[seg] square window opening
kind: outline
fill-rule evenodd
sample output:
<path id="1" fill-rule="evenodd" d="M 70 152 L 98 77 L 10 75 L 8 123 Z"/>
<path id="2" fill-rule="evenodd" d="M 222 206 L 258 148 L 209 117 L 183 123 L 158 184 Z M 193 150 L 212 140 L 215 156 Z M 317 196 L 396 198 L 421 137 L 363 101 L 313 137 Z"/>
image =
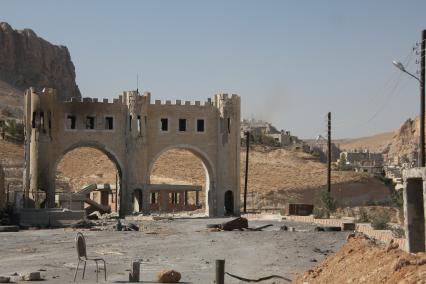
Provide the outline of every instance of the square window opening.
<path id="1" fill-rule="evenodd" d="M 114 129 L 113 128 L 113 117 L 105 117 L 105 129 L 110 130 Z"/>
<path id="2" fill-rule="evenodd" d="M 168 131 L 168 119 L 166 118 L 161 118 L 161 130 L 164 131 Z"/>
<path id="3" fill-rule="evenodd" d="M 94 129 L 95 127 L 95 117 L 93 116 L 87 116 L 86 119 L 86 129 Z"/>
<path id="4" fill-rule="evenodd" d="M 67 128 L 70 129 L 76 129 L 76 117 L 73 115 L 68 115 L 67 118 Z"/>
<path id="5" fill-rule="evenodd" d="M 179 119 L 179 131 L 181 132 L 185 132 L 186 130 L 186 119 Z"/>
<path id="6" fill-rule="evenodd" d="M 197 122 L 197 132 L 204 132 L 205 130 L 204 120 L 202 119 L 198 119 Z"/>

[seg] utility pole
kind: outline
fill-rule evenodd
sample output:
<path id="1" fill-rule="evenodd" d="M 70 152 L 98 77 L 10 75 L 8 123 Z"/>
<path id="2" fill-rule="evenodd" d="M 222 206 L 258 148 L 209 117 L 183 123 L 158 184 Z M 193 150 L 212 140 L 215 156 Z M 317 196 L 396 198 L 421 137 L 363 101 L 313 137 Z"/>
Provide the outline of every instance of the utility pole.
<path id="1" fill-rule="evenodd" d="M 327 168 L 327 190 L 329 194 L 331 191 L 331 112 L 328 112 L 328 151 L 327 156 L 328 154 L 327 163 L 328 163 Z"/>
<path id="2" fill-rule="evenodd" d="M 420 102 L 421 100 L 420 109 L 420 145 L 420 167 L 425 167 L 425 51 L 426 43 L 425 45 L 426 39 L 426 30 L 423 30 L 422 33 L 421 50 L 420 54 L 421 58 L 420 59 L 421 63 L 420 86 L 420 97 L 421 95 Z"/>
<path id="3" fill-rule="evenodd" d="M 247 213 L 246 207 L 247 203 L 247 192 L 248 174 L 249 156 L 250 135 L 250 132 L 248 131 L 246 131 L 246 159 L 245 172 L 245 176 L 244 195 L 244 213 Z"/>

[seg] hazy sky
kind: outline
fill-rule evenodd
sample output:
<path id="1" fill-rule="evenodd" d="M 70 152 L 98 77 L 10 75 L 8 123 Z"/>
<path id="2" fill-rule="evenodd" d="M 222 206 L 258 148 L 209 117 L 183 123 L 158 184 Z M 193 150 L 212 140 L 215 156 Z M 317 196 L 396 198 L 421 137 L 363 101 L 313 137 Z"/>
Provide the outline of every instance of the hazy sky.
<path id="1" fill-rule="evenodd" d="M 203 100 L 219 92 L 236 93 L 242 96 L 242 115 L 270 121 L 279 128 L 289 130 L 303 138 L 314 137 L 325 132 L 325 116 L 328 111 L 332 111 L 334 137 L 357 137 L 396 129 L 408 118 L 417 115 L 419 108 L 419 87 L 417 81 L 398 71 L 391 63 L 394 59 L 411 63 L 408 68 L 415 73 L 418 67 L 412 48 L 420 39 L 422 29 L 426 29 L 426 1 L 366 1 L 128 1 L 4 1 L 0 3 L 0 21 L 6 21 L 16 29 L 29 28 L 52 43 L 66 45 L 69 49 L 76 68 L 77 82 L 84 97 L 114 97 L 123 90 L 136 89 L 136 73 L 140 76 L 139 90 L 152 92 L 153 99 Z"/>

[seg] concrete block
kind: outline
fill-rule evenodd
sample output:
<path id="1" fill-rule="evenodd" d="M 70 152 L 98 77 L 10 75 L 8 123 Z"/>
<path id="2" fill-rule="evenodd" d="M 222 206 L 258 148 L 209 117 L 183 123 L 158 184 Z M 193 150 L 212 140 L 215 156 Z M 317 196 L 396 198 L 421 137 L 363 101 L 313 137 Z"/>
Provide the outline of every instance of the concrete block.
<path id="1" fill-rule="evenodd" d="M 356 227 L 356 224 L 352 222 L 343 222 L 342 225 L 342 230 L 345 231 L 355 231 Z"/>

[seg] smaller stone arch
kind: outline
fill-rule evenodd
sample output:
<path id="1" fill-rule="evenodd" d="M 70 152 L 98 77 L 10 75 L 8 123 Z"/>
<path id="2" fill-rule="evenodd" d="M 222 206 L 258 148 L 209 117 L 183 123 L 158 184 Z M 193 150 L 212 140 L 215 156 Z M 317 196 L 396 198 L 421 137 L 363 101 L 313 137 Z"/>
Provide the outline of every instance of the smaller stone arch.
<path id="1" fill-rule="evenodd" d="M 213 215 L 213 212 L 215 204 L 213 204 L 214 200 L 215 199 L 211 197 L 214 195 L 216 180 L 216 169 L 214 166 L 214 164 L 206 153 L 200 149 L 192 145 L 186 144 L 179 144 L 175 145 L 172 145 L 165 147 L 160 150 L 149 160 L 149 164 L 145 179 L 147 182 L 147 184 L 151 184 L 150 178 L 154 165 L 161 155 L 172 149 L 179 149 L 186 150 L 195 155 L 200 160 L 205 172 L 205 180 L 206 202 L 205 200 L 206 211 L 209 215 Z"/>

